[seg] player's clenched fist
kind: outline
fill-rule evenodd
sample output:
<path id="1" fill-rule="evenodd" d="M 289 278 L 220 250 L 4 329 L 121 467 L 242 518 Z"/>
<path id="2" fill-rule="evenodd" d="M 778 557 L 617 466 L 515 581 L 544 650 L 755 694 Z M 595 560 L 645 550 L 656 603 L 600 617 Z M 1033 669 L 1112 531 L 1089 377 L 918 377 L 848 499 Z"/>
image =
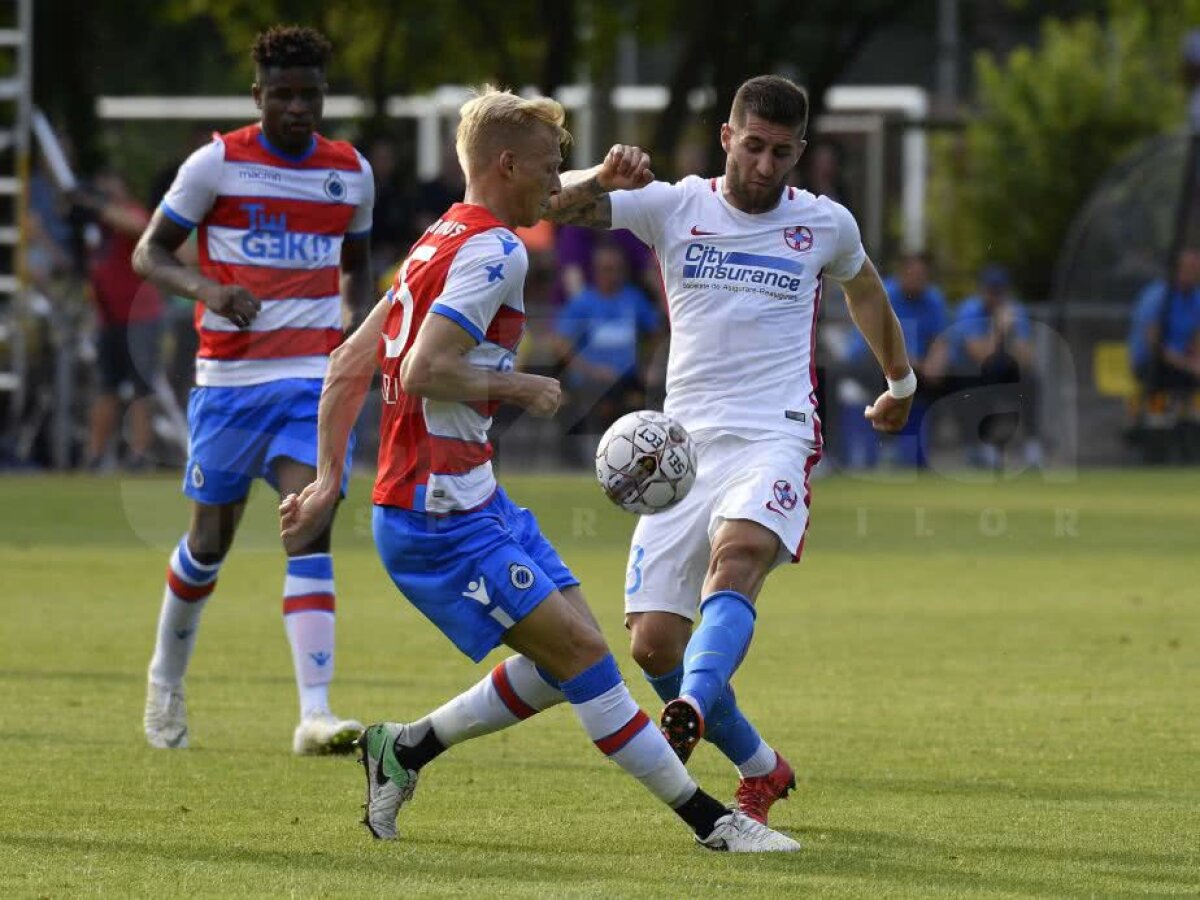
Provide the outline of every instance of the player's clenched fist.
<path id="1" fill-rule="evenodd" d="M 328 527 L 338 496 L 337 492 L 323 491 L 317 481 L 306 486 L 299 495 L 289 494 L 282 501 L 279 507 L 281 539 L 286 551 L 290 554 L 299 552 Z"/>
<path id="2" fill-rule="evenodd" d="M 895 398 L 886 391 L 877 398 L 876 402 L 865 409 L 864 416 L 871 424 L 874 430 L 892 433 L 900 431 L 906 423 L 910 412 L 913 400 L 912 396 L 901 399 Z"/>
<path id="3" fill-rule="evenodd" d="M 639 147 L 619 144 L 611 148 L 600 167 L 596 177 L 600 187 L 607 191 L 637 189 L 645 186 L 654 180 L 654 175 L 650 168 L 650 155 Z"/>
<path id="4" fill-rule="evenodd" d="M 234 284 L 214 285 L 212 290 L 200 298 L 213 312 L 224 317 L 240 328 L 245 328 L 255 319 L 261 307 L 261 302 L 245 287 Z"/>
<path id="5" fill-rule="evenodd" d="M 518 376 L 522 379 L 519 405 L 536 416 L 546 418 L 552 417 L 560 406 L 562 397 L 561 386 L 557 379 L 543 376 L 522 373 Z"/>

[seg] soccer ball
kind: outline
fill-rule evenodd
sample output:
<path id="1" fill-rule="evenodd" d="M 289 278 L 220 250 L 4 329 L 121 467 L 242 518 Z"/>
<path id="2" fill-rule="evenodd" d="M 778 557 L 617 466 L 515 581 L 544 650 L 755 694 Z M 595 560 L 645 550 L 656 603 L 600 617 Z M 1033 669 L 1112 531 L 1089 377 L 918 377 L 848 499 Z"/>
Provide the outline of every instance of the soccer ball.
<path id="1" fill-rule="evenodd" d="M 696 458 L 692 440 L 686 430 L 669 416 L 659 412 L 644 410 L 630 413 L 615 421 L 600 439 L 595 459 L 597 479 L 608 498 L 627 512 L 646 515 L 663 511 L 681 501 L 691 489 L 696 473 Z"/>

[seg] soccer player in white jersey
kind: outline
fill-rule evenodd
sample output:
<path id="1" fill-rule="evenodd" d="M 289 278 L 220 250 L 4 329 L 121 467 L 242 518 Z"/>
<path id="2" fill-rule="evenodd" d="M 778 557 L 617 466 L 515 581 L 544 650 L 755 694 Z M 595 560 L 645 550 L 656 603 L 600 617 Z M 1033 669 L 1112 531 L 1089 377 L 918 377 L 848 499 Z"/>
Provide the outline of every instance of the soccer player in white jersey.
<path id="1" fill-rule="evenodd" d="M 801 555 L 808 522 L 809 475 L 821 452 L 821 430 L 815 407 L 815 327 L 824 275 L 841 282 L 853 320 L 866 338 L 890 386 L 864 414 L 877 430 L 896 431 L 906 422 L 915 385 L 899 324 L 875 269 L 863 249 L 854 216 L 838 203 L 785 185 L 804 148 L 808 105 L 804 89 L 779 76 L 760 76 L 742 84 L 719 136 L 727 156 L 723 178 L 688 177 L 675 184 L 654 182 L 639 190 L 610 193 L 596 171 L 567 173 L 548 219 L 603 228 L 627 228 L 655 250 L 665 286 L 672 332 L 664 409 L 692 433 L 698 452 L 697 481 L 687 498 L 671 510 L 640 519 L 633 536 L 624 597 L 633 655 L 665 702 L 660 726 L 685 762 L 702 736 L 714 743 L 740 770 L 736 801 L 742 811 L 765 823 L 770 806 L 795 786 L 792 768 L 757 732 L 738 708 L 729 682 L 750 645 L 756 618 L 755 601 L 770 570 Z"/>
<path id="2" fill-rule="evenodd" d="M 189 454 L 183 490 L 193 501 L 191 525 L 171 556 L 149 680 L 143 728 L 150 745 L 162 748 L 187 747 L 188 734 L 183 681 L 194 646 L 200 618 L 238 526 L 252 481 L 261 477 L 284 495 L 300 490 L 315 477 L 317 404 L 329 354 L 342 340 L 343 305 L 363 313 L 373 301 L 369 249 L 374 188 L 369 164 L 349 143 L 328 140 L 315 132 L 322 110 L 330 43 L 312 28 L 275 27 L 258 36 L 251 52 L 258 71 L 253 93 L 262 121 L 220 136 L 188 157 L 139 243 L 134 260 L 140 274 L 172 293 L 197 298 L 196 323 L 200 338 L 195 387 L 189 401 Z M 302 546 L 289 547 L 282 609 L 300 698 L 300 721 L 293 734 L 293 751 L 302 754 L 350 751 L 362 724 L 332 714 L 327 694 L 334 670 L 334 587 L 329 526 Z M 194 227 L 198 229 L 199 272 L 185 268 L 174 255 Z"/>
<path id="3" fill-rule="evenodd" d="M 381 559 L 397 587 L 462 652 L 477 662 L 502 643 L 517 652 L 471 689 L 416 722 L 371 724 L 360 739 L 367 784 L 366 824 L 375 838 L 394 839 L 400 807 L 413 795 L 420 770 L 455 743 L 510 726 L 565 699 L 597 748 L 679 815 L 706 848 L 739 852 L 795 851 L 798 843 L 723 805 L 698 788 L 666 740 L 633 700 L 573 575 L 543 535 L 532 513 L 513 504 L 493 476 L 487 430 L 496 407 L 509 402 L 540 416 L 554 415 L 562 396 L 557 380 L 512 371 L 524 324 L 523 287 L 528 263 L 525 248 L 510 229 L 536 223 L 559 186 L 560 146 L 568 140 L 561 104 L 547 98 L 525 100 L 507 92 L 488 90 L 464 105 L 455 145 L 466 176 L 465 201 L 448 209 L 414 245 L 389 291 L 364 323 L 333 356 L 320 406 L 318 480 L 280 505 L 284 545 L 303 544 L 325 527 L 337 499 L 347 438 L 378 366 L 383 370 L 380 457 L 375 491 L 374 532 Z M 599 178 L 611 187 L 639 186 L 650 174 L 618 149 Z"/>

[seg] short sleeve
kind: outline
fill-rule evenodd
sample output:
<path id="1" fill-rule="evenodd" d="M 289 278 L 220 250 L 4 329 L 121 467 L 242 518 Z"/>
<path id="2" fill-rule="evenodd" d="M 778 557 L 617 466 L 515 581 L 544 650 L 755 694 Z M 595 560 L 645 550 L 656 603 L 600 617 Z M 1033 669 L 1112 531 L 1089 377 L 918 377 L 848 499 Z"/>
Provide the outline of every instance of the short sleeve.
<path id="1" fill-rule="evenodd" d="M 680 183 L 674 185 L 656 181 L 640 189 L 632 191 L 615 191 L 608 195 L 611 203 L 613 229 L 627 229 L 647 245 L 653 247 L 662 245 L 663 224 L 678 210 L 682 188 Z"/>
<path id="2" fill-rule="evenodd" d="M 192 153 L 180 168 L 170 188 L 159 206 L 167 217 L 184 228 L 191 229 L 204 219 L 211 208 L 217 195 L 225 148 L 223 141 L 216 139 Z"/>
<path id="3" fill-rule="evenodd" d="M 523 244 L 510 231 L 494 229 L 471 237 L 459 248 L 449 269 L 442 292 L 430 307 L 430 312 L 449 318 L 468 332 L 478 344 L 483 341 L 489 325 L 503 303 L 514 292 L 521 294 L 527 266 L 527 255 Z"/>
<path id="4" fill-rule="evenodd" d="M 859 227 L 852 213 L 842 205 L 829 200 L 837 229 L 837 237 L 832 257 L 825 265 L 823 272 L 838 281 L 847 281 L 858 275 L 867 259 L 866 252 L 862 244 Z"/>
<path id="5" fill-rule="evenodd" d="M 1143 289 L 1139 295 L 1134 307 L 1133 319 L 1136 326 L 1144 328 L 1150 325 L 1159 317 L 1162 304 L 1166 293 L 1161 282 L 1154 282 Z"/>
<path id="6" fill-rule="evenodd" d="M 356 152 L 361 167 L 362 185 L 361 198 L 347 229 L 347 236 L 353 238 L 369 237 L 372 227 L 373 208 L 375 197 L 375 188 L 372 169 L 366 158 Z"/>

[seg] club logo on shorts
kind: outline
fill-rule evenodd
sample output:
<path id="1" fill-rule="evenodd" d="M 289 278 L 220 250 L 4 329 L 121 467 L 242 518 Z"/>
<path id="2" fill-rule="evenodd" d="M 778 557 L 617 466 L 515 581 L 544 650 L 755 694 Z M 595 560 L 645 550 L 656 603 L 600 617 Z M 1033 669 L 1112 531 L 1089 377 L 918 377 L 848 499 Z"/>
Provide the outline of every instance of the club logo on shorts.
<path id="1" fill-rule="evenodd" d="M 324 189 L 327 196 L 332 200 L 336 202 L 342 202 L 346 195 L 346 185 L 337 171 L 331 171 L 324 182 Z"/>
<path id="2" fill-rule="evenodd" d="M 535 577 L 531 569 L 523 564 L 514 563 L 509 566 L 510 580 L 513 586 L 520 590 L 527 590 L 534 585 Z"/>
<path id="3" fill-rule="evenodd" d="M 773 490 L 775 499 L 783 509 L 789 511 L 795 508 L 799 498 L 789 481 L 785 480 L 778 480 L 774 483 Z"/>
<path id="4" fill-rule="evenodd" d="M 811 249 L 814 242 L 814 238 L 811 229 L 806 226 L 801 225 L 786 228 L 783 233 L 784 239 L 788 246 L 793 250 L 797 252 L 805 252 Z"/>
<path id="5" fill-rule="evenodd" d="M 202 470 L 198 464 L 194 464 L 190 474 L 192 485 L 197 489 L 203 488 L 205 480 Z"/>

